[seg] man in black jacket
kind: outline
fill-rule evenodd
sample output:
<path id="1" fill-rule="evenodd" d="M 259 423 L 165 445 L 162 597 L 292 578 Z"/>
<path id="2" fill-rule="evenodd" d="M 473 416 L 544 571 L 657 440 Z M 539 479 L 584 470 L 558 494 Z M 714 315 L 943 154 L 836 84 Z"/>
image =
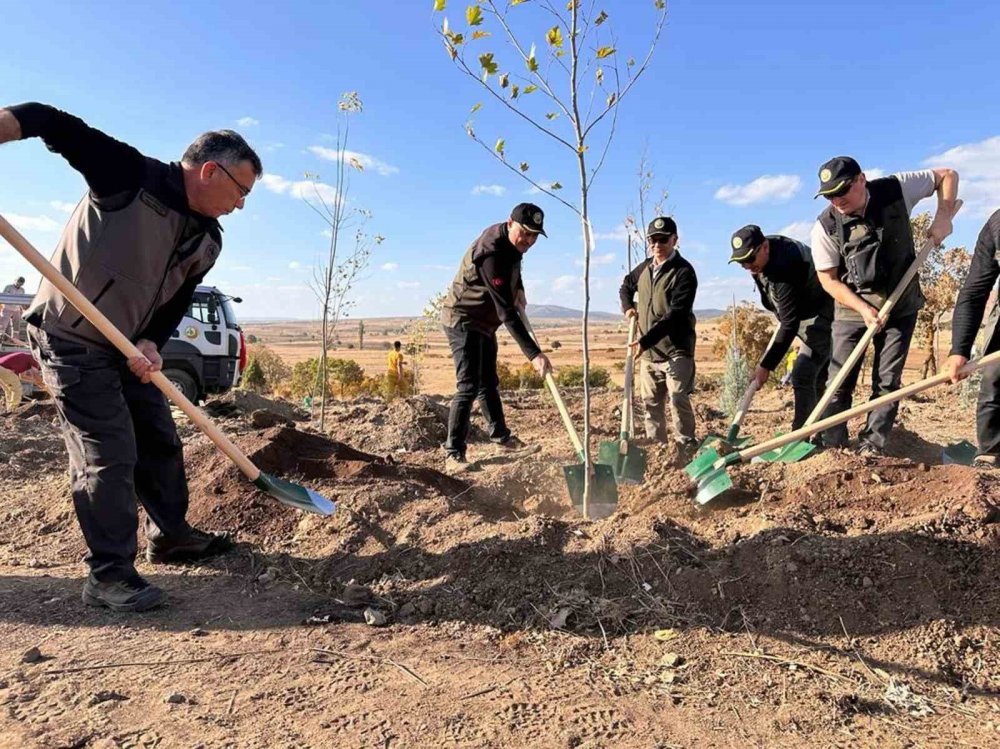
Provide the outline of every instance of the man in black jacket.
<path id="1" fill-rule="evenodd" d="M 970 358 L 992 289 L 1000 274 L 1000 210 L 996 210 L 989 218 L 979 234 L 968 274 L 961 289 L 952 318 L 952 346 L 949 358 L 942 370 L 951 376 L 952 382 L 958 382 L 967 376 L 957 372 Z M 994 366 L 983 370 L 977 408 L 977 430 L 978 452 L 973 464 L 982 467 L 995 467 L 1000 459 L 1000 367 Z M 992 353 L 1000 349 L 1000 336 L 998 332 L 998 309 L 994 306 L 986 332 L 983 355 Z"/>
<path id="2" fill-rule="evenodd" d="M 187 524 L 188 495 L 181 444 L 165 398 L 149 381 L 150 373 L 161 368 L 160 348 L 169 339 L 187 310 L 196 288 L 222 251 L 219 217 L 241 208 L 263 170 L 258 156 L 235 131 L 206 132 L 191 144 L 179 163 L 163 163 L 53 107 L 32 102 L 0 110 L 0 143 L 36 137 L 83 175 L 90 189 L 74 210 L 51 261 L 144 355 L 128 361 L 44 279 L 28 313 L 29 336 L 46 384 L 54 395 L 69 456 L 71 485 L 76 513 L 87 543 L 90 572 L 82 594 L 85 603 L 121 611 L 141 611 L 162 603 L 163 591 L 144 580 L 135 569 L 138 500 L 146 510 L 147 560 L 155 564 L 201 558 L 226 550 L 231 544 L 228 538 L 203 532 Z"/>
<path id="3" fill-rule="evenodd" d="M 822 288 L 816 274 L 809 247 L 793 239 L 779 235 L 764 236 L 759 226 L 750 224 L 735 232 L 731 239 L 731 263 L 736 262 L 751 273 L 764 307 L 776 315 L 778 322 L 777 332 L 754 372 L 753 379 L 760 388 L 782 361 L 797 336 L 801 342 L 791 376 L 794 398 L 793 430 L 802 426 L 818 402 L 823 392 L 830 355 L 833 300 Z"/>
<path id="4" fill-rule="evenodd" d="M 447 466 L 451 471 L 462 470 L 467 462 L 466 453 L 472 403 L 477 400 L 488 424 L 490 438 L 494 443 L 510 448 L 523 446 L 506 425 L 500 396 L 497 369 L 497 329 L 503 324 L 538 373 L 543 376 L 552 369 L 550 363 L 530 335 L 523 318 L 526 303 L 521 273 L 522 256 L 533 246 L 540 234 L 546 236 L 543 227 L 544 214 L 538 206 L 523 202 L 514 208 L 508 220 L 488 227 L 467 250 L 448 292 L 442 310 L 442 322 L 454 360 L 457 386 L 450 408 L 447 441 L 444 446 Z"/>
<path id="5" fill-rule="evenodd" d="M 640 361 L 640 391 L 646 412 L 644 423 L 646 437 L 663 442 L 667 442 L 666 409 L 668 395 L 674 437 L 679 446 L 686 450 L 695 443 L 695 417 L 690 398 L 694 390 L 695 376 L 694 350 L 696 338 L 693 308 L 697 287 L 697 278 L 693 267 L 677 250 L 678 235 L 675 221 L 669 217 L 657 217 L 647 226 L 647 238 L 651 255 L 625 276 L 619 292 L 622 309 L 627 319 L 637 317 L 640 338 L 632 344 L 635 358 Z"/>

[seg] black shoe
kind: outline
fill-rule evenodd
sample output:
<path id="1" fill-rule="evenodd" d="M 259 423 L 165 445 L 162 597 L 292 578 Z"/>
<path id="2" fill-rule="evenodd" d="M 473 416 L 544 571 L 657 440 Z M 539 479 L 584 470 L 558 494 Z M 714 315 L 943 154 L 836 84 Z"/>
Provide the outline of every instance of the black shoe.
<path id="1" fill-rule="evenodd" d="M 120 612 L 138 612 L 147 610 L 161 604 L 164 599 L 164 592 L 160 588 L 149 583 L 136 573 L 123 580 L 111 582 L 101 582 L 89 577 L 83 588 L 82 599 L 86 605 L 104 607 Z"/>
<path id="2" fill-rule="evenodd" d="M 233 547 L 233 543 L 229 536 L 209 533 L 191 527 L 184 535 L 175 537 L 159 537 L 149 542 L 146 551 L 147 561 L 154 564 L 185 562 L 203 560 L 229 551 Z"/>
<path id="3" fill-rule="evenodd" d="M 989 470 L 996 469 L 1000 464 L 1000 460 L 997 455 L 991 454 L 980 454 L 975 457 L 971 463 L 972 467 L 982 470 Z"/>
<path id="4" fill-rule="evenodd" d="M 866 440 L 861 440 L 856 449 L 857 456 L 866 457 L 879 457 L 885 454 L 883 449 Z"/>
<path id="5" fill-rule="evenodd" d="M 463 472 L 470 466 L 465 456 L 460 454 L 447 454 L 445 462 L 445 473 L 451 475 Z"/>

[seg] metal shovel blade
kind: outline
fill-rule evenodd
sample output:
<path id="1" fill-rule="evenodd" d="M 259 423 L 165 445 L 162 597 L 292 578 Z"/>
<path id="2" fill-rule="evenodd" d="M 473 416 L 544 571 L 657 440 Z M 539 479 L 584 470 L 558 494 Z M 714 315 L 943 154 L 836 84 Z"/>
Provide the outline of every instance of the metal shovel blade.
<path id="1" fill-rule="evenodd" d="M 794 463 L 806 457 L 816 449 L 816 445 L 808 441 L 803 441 L 799 440 L 788 444 L 780 448 L 766 452 L 752 459 L 752 462 L 775 462 Z"/>
<path id="2" fill-rule="evenodd" d="M 294 483 L 281 479 L 261 471 L 259 477 L 252 482 L 256 487 L 284 504 L 303 511 L 326 515 L 332 515 L 336 509 L 333 502 L 312 490 Z"/>
<path id="3" fill-rule="evenodd" d="M 685 473 L 694 480 L 697 481 L 709 471 L 720 457 L 719 453 L 714 448 L 708 448 L 696 456 L 684 469 Z"/>
<path id="4" fill-rule="evenodd" d="M 945 448 L 942 453 L 942 459 L 943 463 L 947 464 L 972 465 L 974 459 L 978 453 L 977 447 L 966 440 L 961 441 L 950 445 Z"/>
<path id="5" fill-rule="evenodd" d="M 593 464 L 591 478 L 591 496 L 588 505 L 588 519 L 599 519 L 611 516 L 617 507 L 618 499 L 617 486 L 611 466 L 604 464 Z M 572 504 L 577 511 L 583 514 L 583 503 L 584 487 L 587 468 L 584 464 L 564 465 L 564 473 Z"/>
<path id="6" fill-rule="evenodd" d="M 704 474 L 698 482 L 695 500 L 699 505 L 704 505 L 729 489 L 733 486 L 732 481 L 725 467 L 719 467 L 711 470 Z"/>
<path id="7" fill-rule="evenodd" d="M 598 453 L 597 464 L 610 466 L 617 483 L 639 484 L 643 482 L 647 463 L 645 451 L 640 448 L 628 439 L 628 434 L 623 432 L 619 441 L 607 441 L 600 443 Z"/>

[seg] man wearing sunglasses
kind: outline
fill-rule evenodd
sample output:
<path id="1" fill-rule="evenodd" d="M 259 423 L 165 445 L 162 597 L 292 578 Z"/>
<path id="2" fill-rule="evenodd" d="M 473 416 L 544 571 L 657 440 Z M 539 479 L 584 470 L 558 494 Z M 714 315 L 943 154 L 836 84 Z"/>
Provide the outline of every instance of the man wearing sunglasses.
<path id="1" fill-rule="evenodd" d="M 917 202 L 937 192 L 937 212 L 929 230 L 930 239 L 939 245 L 951 232 L 959 176 L 953 169 L 941 168 L 901 173 L 869 181 L 854 158 L 843 156 L 824 162 L 819 171 L 820 185 L 816 197 L 822 196 L 830 202 L 812 228 L 811 243 L 814 264 L 822 286 L 835 300 L 829 379 L 833 380 L 870 324 L 879 330 L 873 340 L 872 399 L 899 389 L 918 312 L 925 302 L 917 276 L 912 280 L 886 320 L 879 317 L 879 310 L 916 257 L 909 216 Z M 858 451 L 866 455 L 881 455 L 896 417 L 898 402 L 868 412 L 866 425 L 859 434 Z M 823 417 L 840 413 L 850 407 L 860 365 L 846 378 L 833 397 Z M 828 446 L 846 447 L 848 437 L 846 424 L 828 429 L 822 438 Z"/>
<path id="2" fill-rule="evenodd" d="M 760 388 L 772 373 L 780 364 L 797 336 L 801 342 L 791 375 L 794 398 L 793 430 L 803 425 L 822 395 L 830 356 L 833 300 L 823 289 L 817 276 L 809 247 L 793 239 L 779 235 L 764 236 L 759 226 L 750 224 L 732 234 L 730 263 L 735 262 L 751 273 L 764 307 L 776 315 L 779 329 L 756 369 L 752 378 Z"/>
<path id="3" fill-rule="evenodd" d="M 650 256 L 625 276 L 619 292 L 622 309 L 627 319 L 637 318 L 639 337 L 632 345 L 633 354 L 640 363 L 640 392 L 646 411 L 644 426 L 647 438 L 667 443 L 666 409 L 668 402 L 675 440 L 678 445 L 681 459 L 685 459 L 695 444 L 695 416 L 690 399 L 695 383 L 694 351 L 696 338 L 693 308 L 697 287 L 697 278 L 693 267 L 677 250 L 678 234 L 674 219 L 662 215 L 652 220 L 646 229 Z"/>
<path id="4" fill-rule="evenodd" d="M 232 543 L 225 537 L 197 530 L 187 523 L 188 493 L 181 444 L 164 396 L 149 380 L 150 373 L 161 368 L 160 348 L 172 335 L 189 306 L 195 290 L 221 252 L 221 229 L 217 218 L 242 208 L 262 170 L 260 159 L 239 134 L 229 130 L 204 133 L 190 145 L 179 162 L 164 163 L 87 125 L 81 119 L 44 104 L 27 103 L 0 110 L 0 143 L 38 137 L 83 176 L 89 188 L 73 212 L 51 261 L 144 355 L 128 361 L 45 279 L 26 314 L 31 343 L 46 383 L 54 395 L 69 456 L 72 495 L 77 517 L 87 544 L 90 572 L 83 591 L 83 602 L 120 611 L 141 611 L 162 603 L 163 591 L 144 580 L 135 569 L 138 524 L 137 499 L 146 511 L 147 561 L 158 564 L 202 558 L 225 551 Z"/>

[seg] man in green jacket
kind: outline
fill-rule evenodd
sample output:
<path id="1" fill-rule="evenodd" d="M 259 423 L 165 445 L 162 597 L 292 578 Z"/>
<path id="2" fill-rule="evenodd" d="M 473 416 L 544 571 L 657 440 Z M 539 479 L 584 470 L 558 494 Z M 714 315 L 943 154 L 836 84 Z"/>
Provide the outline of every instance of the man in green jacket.
<path id="1" fill-rule="evenodd" d="M 647 227 L 647 238 L 651 256 L 626 275 L 620 289 L 620 300 L 626 319 L 637 317 L 640 338 L 632 344 L 635 357 L 640 361 L 640 392 L 646 411 L 644 423 L 646 437 L 663 442 L 667 442 L 666 409 L 668 401 L 675 441 L 685 453 L 695 442 L 695 417 L 690 398 L 695 384 L 694 348 L 696 339 L 693 306 L 697 288 L 697 277 L 691 264 L 681 256 L 677 248 L 678 236 L 675 221 L 669 217 L 657 217 Z"/>

